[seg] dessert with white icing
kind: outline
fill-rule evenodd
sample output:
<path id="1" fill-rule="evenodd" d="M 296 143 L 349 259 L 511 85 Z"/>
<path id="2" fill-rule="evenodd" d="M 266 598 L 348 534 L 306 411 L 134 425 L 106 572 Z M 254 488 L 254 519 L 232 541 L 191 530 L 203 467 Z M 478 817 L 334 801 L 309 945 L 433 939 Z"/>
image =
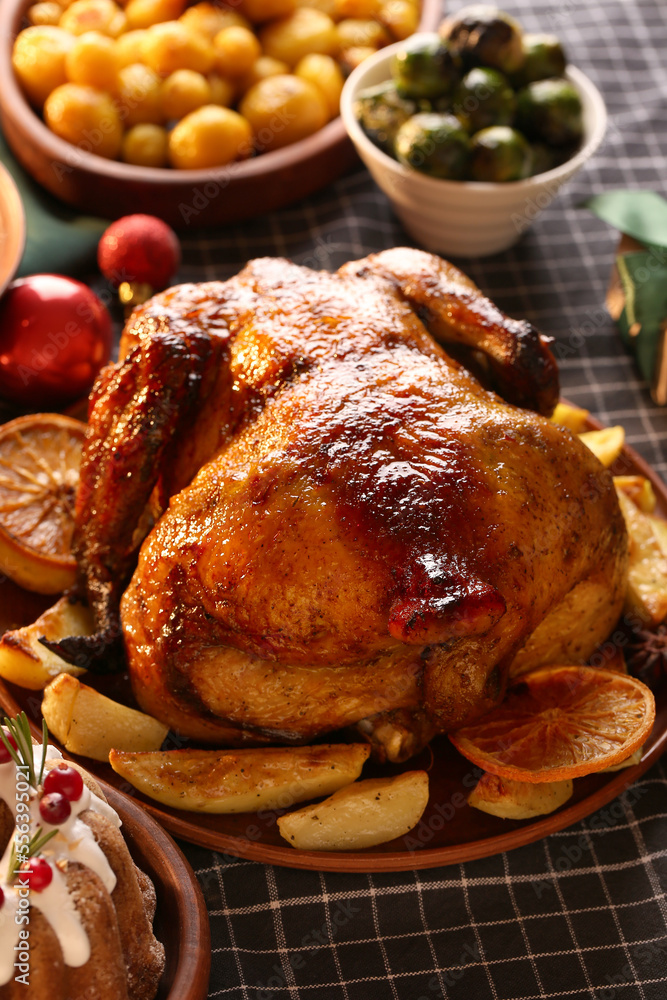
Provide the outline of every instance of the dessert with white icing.
<path id="1" fill-rule="evenodd" d="M 164 949 L 153 935 L 152 922 L 156 895 L 149 879 L 135 867 L 120 831 L 121 822 L 93 778 L 64 760 L 55 747 L 32 745 L 26 719 L 17 718 L 0 735 L 0 901 L 0 1000 L 30 999 L 77 1000 L 82 997 L 109 1000 L 153 1000 L 164 965 Z"/>

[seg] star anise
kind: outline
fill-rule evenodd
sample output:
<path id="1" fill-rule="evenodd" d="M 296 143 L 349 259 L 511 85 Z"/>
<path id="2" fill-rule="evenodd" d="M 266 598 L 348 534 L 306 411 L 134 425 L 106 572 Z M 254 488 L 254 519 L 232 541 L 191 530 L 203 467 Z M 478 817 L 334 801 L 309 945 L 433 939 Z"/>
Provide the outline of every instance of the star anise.
<path id="1" fill-rule="evenodd" d="M 667 673 L 667 625 L 659 625 L 655 630 L 641 629 L 634 633 L 634 641 L 627 647 L 627 661 L 630 671 L 652 689 L 657 688 Z"/>

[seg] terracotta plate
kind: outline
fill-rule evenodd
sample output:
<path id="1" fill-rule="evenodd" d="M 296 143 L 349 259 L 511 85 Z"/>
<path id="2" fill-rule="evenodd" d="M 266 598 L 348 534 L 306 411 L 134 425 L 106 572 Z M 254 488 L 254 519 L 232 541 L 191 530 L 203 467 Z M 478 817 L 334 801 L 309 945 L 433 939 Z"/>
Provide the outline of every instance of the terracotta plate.
<path id="1" fill-rule="evenodd" d="M 667 688 L 657 695 L 657 719 L 640 764 L 609 775 L 592 775 L 576 780 L 574 796 L 565 807 L 538 821 L 503 821 L 468 807 L 464 799 L 475 782 L 473 765 L 459 755 L 445 737 L 437 738 L 426 750 L 405 765 L 377 769 L 377 773 L 388 774 L 422 767 L 430 773 L 430 802 L 419 826 L 404 838 L 360 852 L 344 853 L 303 852 L 292 849 L 279 835 L 274 812 L 228 816 L 194 814 L 163 807 L 136 792 L 133 796 L 169 831 L 182 839 L 228 854 L 282 866 L 328 871 L 372 872 L 420 869 L 464 862 L 518 847 L 571 825 L 614 799 L 658 759 L 667 744 Z M 1 587 L 0 629 L 30 622 L 51 602 L 5 582 Z M 651 480 L 658 498 L 658 513 L 667 518 L 667 488 L 634 450 L 627 448 L 612 471 L 622 474 L 643 474 Z M 40 720 L 40 694 L 0 683 L 0 702 L 10 714 L 22 707 L 34 721 Z M 127 785 L 106 765 L 84 760 L 84 764 L 94 773 L 127 791 Z M 119 699 L 128 698 L 120 677 L 110 684 L 101 678 L 91 681 Z M 363 776 L 372 776 L 372 768 L 366 768 Z"/>
<path id="2" fill-rule="evenodd" d="M 156 936 L 165 945 L 166 965 L 156 1000 L 205 1000 L 208 994 L 211 957 L 209 920 L 202 893 L 192 869 L 178 847 L 153 818 L 121 792 L 101 781 L 105 796 L 121 818 L 123 825 L 122 829 L 133 860 L 152 880 L 156 889 L 157 905 L 154 927 Z"/>

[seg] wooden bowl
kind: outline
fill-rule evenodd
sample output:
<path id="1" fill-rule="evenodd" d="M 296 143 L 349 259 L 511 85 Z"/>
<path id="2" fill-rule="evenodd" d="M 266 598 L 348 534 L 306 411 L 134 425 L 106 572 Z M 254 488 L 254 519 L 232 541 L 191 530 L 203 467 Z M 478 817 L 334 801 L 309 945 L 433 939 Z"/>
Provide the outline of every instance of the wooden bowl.
<path id="1" fill-rule="evenodd" d="M 332 182 L 358 161 L 340 116 L 313 135 L 290 146 L 239 163 L 208 170 L 176 170 L 139 167 L 109 160 L 83 151 L 54 135 L 29 105 L 15 77 L 11 63 L 12 47 L 32 0 L 0 0 L 0 120 L 6 139 L 17 159 L 33 178 L 61 200 L 88 213 L 114 218 L 139 211 L 157 215 L 175 227 L 216 225 L 234 222 L 271 211 L 306 196 Z M 424 0 L 419 30 L 433 30 L 442 18 L 440 0 Z"/>
<path id="2" fill-rule="evenodd" d="M 118 813 L 122 821 L 122 830 L 133 860 L 152 880 L 156 890 L 157 906 L 154 924 L 155 935 L 165 946 L 166 963 L 156 1000 L 205 1000 L 208 992 L 211 956 L 209 919 L 202 893 L 191 867 L 173 840 L 144 810 L 125 795 L 101 780 L 102 789 L 110 804 Z"/>

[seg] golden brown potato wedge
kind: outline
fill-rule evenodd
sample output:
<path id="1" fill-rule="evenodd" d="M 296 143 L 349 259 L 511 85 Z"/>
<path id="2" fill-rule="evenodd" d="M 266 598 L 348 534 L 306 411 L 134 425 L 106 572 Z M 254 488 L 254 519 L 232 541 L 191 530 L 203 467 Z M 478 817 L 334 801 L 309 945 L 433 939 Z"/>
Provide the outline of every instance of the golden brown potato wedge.
<path id="1" fill-rule="evenodd" d="M 604 769 L 601 773 L 610 773 L 634 766 L 640 763 L 644 752 L 644 747 L 642 746 L 636 750 L 629 757 L 617 764 Z"/>
<path id="2" fill-rule="evenodd" d="M 42 712 L 50 732 L 71 752 L 106 762 L 113 747 L 134 751 L 159 749 L 167 734 L 169 728 L 150 716 L 115 702 L 63 672 L 45 688 L 42 704 Z"/>
<path id="3" fill-rule="evenodd" d="M 417 825 L 427 805 L 429 794 L 428 774 L 424 771 L 410 771 L 394 777 L 364 780 L 350 785 L 318 804 L 284 815 L 277 820 L 281 835 L 296 849 L 319 851 L 336 851 L 357 850 L 377 845 L 405 835 Z"/>
<path id="4" fill-rule="evenodd" d="M 613 477 L 613 481 L 616 488 L 626 494 L 641 511 L 648 514 L 652 514 L 655 510 L 657 499 L 650 480 L 643 476 L 639 475 L 625 475 Z"/>
<path id="5" fill-rule="evenodd" d="M 486 772 L 468 797 L 468 804 L 477 809 L 500 818 L 517 820 L 528 819 L 553 812 L 567 801 L 573 794 L 573 783 L 571 779 L 555 782 L 532 783 L 509 780 Z"/>
<path id="6" fill-rule="evenodd" d="M 61 672 L 78 676 L 86 671 L 67 662 L 40 643 L 40 636 L 55 641 L 67 637 L 93 634 L 94 626 L 93 619 L 89 609 L 80 603 L 71 601 L 66 597 L 61 597 L 52 607 L 48 609 L 32 624 L 19 629 L 6 632 L 0 641 L 0 677 L 19 686 L 33 690 L 41 690 Z"/>
<path id="7" fill-rule="evenodd" d="M 158 753 L 131 753 L 112 750 L 108 757 L 113 769 L 146 795 L 169 806 L 190 811 L 217 813 L 255 812 L 286 808 L 296 803 L 330 794 L 356 781 L 370 752 L 368 744 L 332 744 L 309 747 L 289 747 L 228 750 L 177 750 Z"/>
<path id="8" fill-rule="evenodd" d="M 559 401 L 550 419 L 553 423 L 566 428 L 578 434 L 584 431 L 589 414 L 588 410 L 582 409 Z"/>
<path id="9" fill-rule="evenodd" d="M 623 491 L 617 490 L 619 501 L 629 535 L 629 553 L 628 586 L 626 602 L 626 608 L 636 614 L 645 625 L 654 626 L 662 622 L 667 615 L 667 526 L 664 521 L 642 512 Z"/>
<path id="10" fill-rule="evenodd" d="M 579 434 L 580 439 L 596 456 L 605 467 L 611 466 L 621 453 L 625 439 L 625 432 L 623 426 L 618 425 L 596 431 L 590 431 Z"/>

